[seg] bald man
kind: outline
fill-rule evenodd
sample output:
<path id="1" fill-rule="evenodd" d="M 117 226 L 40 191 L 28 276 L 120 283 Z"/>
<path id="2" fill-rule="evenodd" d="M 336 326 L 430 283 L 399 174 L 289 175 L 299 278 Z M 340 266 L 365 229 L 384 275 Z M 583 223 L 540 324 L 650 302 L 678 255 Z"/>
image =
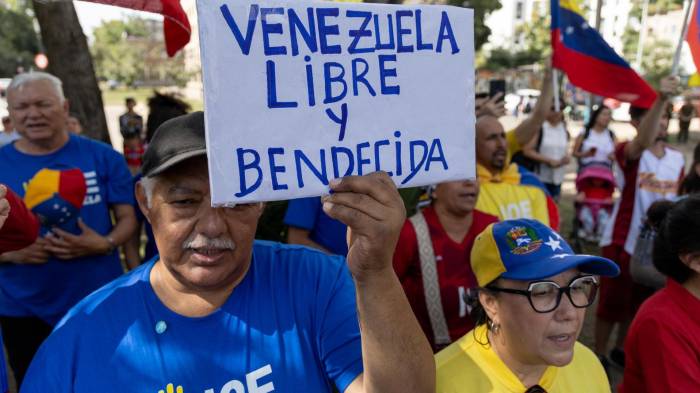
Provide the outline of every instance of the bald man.
<path id="1" fill-rule="evenodd" d="M 497 216 L 502 220 L 525 218 L 535 219 L 557 230 L 559 223 L 558 210 L 554 201 L 547 192 L 544 186 L 534 174 L 514 163 L 509 162 L 508 145 L 504 128 L 497 118 L 490 116 L 482 116 L 476 122 L 476 141 L 477 175 L 481 188 L 476 207 L 480 211 Z"/>

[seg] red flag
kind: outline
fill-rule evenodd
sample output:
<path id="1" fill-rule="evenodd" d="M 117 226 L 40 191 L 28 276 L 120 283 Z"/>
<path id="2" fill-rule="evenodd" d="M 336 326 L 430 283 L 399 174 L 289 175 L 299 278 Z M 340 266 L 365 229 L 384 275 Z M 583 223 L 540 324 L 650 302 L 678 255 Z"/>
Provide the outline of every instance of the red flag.
<path id="1" fill-rule="evenodd" d="M 187 16 L 178 0 L 85 0 L 87 1 L 154 13 L 160 14 L 164 16 L 164 32 L 167 54 L 172 57 L 189 42 L 191 34 L 191 27 Z"/>
<path id="2" fill-rule="evenodd" d="M 693 60 L 698 72 L 700 73 L 700 14 L 698 13 L 700 10 L 697 2 L 695 2 L 693 8 L 689 23 L 687 32 L 686 39 L 690 48 Z"/>

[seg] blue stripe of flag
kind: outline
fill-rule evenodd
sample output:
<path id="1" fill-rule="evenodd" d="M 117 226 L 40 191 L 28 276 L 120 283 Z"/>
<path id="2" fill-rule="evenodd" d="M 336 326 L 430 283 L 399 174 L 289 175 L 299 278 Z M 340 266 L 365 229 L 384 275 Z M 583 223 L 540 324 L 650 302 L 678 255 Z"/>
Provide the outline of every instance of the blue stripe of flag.
<path id="1" fill-rule="evenodd" d="M 553 21 L 552 26 L 558 26 L 560 30 L 560 35 L 563 39 L 563 45 L 571 49 L 578 52 L 598 59 L 605 62 L 618 65 L 623 67 L 630 68 L 629 64 L 616 53 L 600 35 L 594 28 L 590 27 L 583 17 L 579 14 L 564 8 L 559 7 L 558 17 L 553 16 Z M 551 0 L 556 2 L 558 6 L 558 0 Z"/>

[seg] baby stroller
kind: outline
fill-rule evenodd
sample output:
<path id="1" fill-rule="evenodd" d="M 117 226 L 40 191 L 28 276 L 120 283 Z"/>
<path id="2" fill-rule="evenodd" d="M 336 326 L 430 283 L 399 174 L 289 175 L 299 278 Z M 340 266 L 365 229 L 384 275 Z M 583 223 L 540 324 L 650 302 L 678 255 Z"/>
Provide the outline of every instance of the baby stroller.
<path id="1" fill-rule="evenodd" d="M 581 169 L 577 176 L 576 181 L 577 194 L 575 200 L 575 214 L 572 233 L 573 245 L 576 252 L 581 252 L 582 242 L 586 241 L 596 243 L 600 240 L 607 222 L 611 216 L 613 205 L 613 196 L 616 184 L 612 170 L 608 165 L 600 164 L 589 164 Z"/>

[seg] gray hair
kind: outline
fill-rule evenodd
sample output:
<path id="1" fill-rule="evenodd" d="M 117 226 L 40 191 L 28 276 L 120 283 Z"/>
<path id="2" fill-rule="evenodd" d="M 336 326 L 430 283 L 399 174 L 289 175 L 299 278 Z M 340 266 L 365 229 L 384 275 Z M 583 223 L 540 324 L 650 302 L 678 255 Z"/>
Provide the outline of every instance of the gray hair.
<path id="1" fill-rule="evenodd" d="M 155 187 L 157 181 L 157 177 L 142 177 L 139 182 L 144 191 L 146 197 L 147 205 L 150 209 L 152 206 L 152 201 L 153 191 Z"/>
<path id="2" fill-rule="evenodd" d="M 45 72 L 33 71 L 34 72 L 23 73 L 19 74 L 13 78 L 7 88 L 7 91 L 17 90 L 29 83 L 45 81 L 50 83 L 61 103 L 65 102 L 65 98 L 62 85 L 62 81 L 54 75 Z"/>

